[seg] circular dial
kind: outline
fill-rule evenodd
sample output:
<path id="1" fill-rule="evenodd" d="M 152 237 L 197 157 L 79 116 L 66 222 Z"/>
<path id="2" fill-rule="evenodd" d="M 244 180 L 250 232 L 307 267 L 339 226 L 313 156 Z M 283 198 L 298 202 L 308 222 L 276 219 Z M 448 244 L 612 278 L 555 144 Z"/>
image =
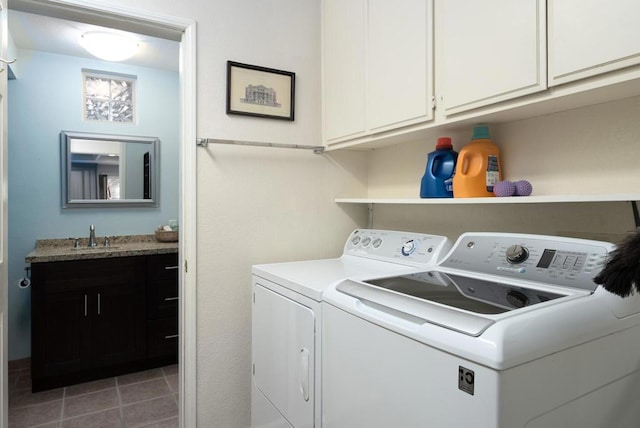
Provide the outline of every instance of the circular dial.
<path id="1" fill-rule="evenodd" d="M 524 262 L 529 257 L 529 252 L 527 248 L 523 246 L 515 244 L 507 248 L 506 253 L 506 258 L 509 263 L 514 264 L 518 264 Z"/>
<path id="2" fill-rule="evenodd" d="M 410 240 L 405 242 L 404 242 L 402 246 L 401 251 L 404 256 L 408 256 L 410 255 L 416 250 L 417 246 L 416 242 L 414 240 Z"/>
<path id="3" fill-rule="evenodd" d="M 361 243 L 363 247 L 367 247 L 371 242 L 371 238 L 367 236 L 368 237 L 363 238 L 361 242 Z"/>
<path id="4" fill-rule="evenodd" d="M 506 298 L 507 302 L 516 308 L 521 308 L 527 305 L 529 301 L 528 297 L 524 294 L 515 290 L 511 290 L 507 293 Z"/>

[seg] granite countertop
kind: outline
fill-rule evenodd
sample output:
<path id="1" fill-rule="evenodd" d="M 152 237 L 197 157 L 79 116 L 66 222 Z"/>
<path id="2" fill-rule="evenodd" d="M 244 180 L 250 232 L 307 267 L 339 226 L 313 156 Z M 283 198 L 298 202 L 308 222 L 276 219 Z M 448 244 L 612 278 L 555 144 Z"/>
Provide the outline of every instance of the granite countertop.
<path id="1" fill-rule="evenodd" d="M 51 239 L 37 240 L 35 249 L 25 257 L 25 263 L 35 263 L 105 258 L 162 254 L 178 252 L 178 242 L 159 242 L 154 235 L 128 235 L 122 236 L 109 237 L 110 246 L 104 246 L 104 237 L 96 237 L 97 247 L 88 248 L 88 238 L 79 238 L 79 248 L 74 248 L 74 239 Z"/>

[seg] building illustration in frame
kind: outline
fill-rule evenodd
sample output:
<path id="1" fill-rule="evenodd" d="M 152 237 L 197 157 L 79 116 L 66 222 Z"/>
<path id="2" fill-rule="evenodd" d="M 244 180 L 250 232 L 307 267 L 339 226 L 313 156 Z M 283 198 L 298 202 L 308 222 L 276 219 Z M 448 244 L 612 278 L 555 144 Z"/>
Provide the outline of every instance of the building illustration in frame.
<path id="1" fill-rule="evenodd" d="M 226 110 L 227 114 L 243 115 L 256 117 L 294 121 L 295 88 L 295 73 L 291 72 L 258 66 L 227 61 L 227 85 Z"/>
<path id="2" fill-rule="evenodd" d="M 263 105 L 273 107 L 282 107 L 277 101 L 277 92 L 272 88 L 268 88 L 263 85 L 251 85 L 251 84 L 245 87 L 245 98 L 241 98 L 241 102 L 259 105 Z"/>

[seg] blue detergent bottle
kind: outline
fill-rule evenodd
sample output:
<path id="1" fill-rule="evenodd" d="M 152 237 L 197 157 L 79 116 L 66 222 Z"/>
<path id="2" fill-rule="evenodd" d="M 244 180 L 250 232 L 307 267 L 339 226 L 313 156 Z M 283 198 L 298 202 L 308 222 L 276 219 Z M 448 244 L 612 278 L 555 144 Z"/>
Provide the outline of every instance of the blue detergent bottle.
<path id="1" fill-rule="evenodd" d="M 449 198 L 453 197 L 453 177 L 455 172 L 458 153 L 453 150 L 450 137 L 442 137 L 437 139 L 436 150 L 428 154 L 426 169 L 423 177 L 421 181 L 420 198 Z"/>

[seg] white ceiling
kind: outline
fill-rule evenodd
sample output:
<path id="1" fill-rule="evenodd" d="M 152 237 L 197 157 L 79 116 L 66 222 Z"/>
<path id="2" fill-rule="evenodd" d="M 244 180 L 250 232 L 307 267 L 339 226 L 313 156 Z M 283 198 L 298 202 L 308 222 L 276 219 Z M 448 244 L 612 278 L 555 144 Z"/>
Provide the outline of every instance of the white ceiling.
<path id="1" fill-rule="evenodd" d="M 179 63 L 179 43 L 171 40 L 117 30 L 107 29 L 103 27 L 14 10 L 9 10 L 8 17 L 9 31 L 18 49 L 27 49 L 59 54 L 96 59 L 81 47 L 78 42 L 81 35 L 86 31 L 107 30 L 128 35 L 139 41 L 139 50 L 133 57 L 123 63 L 167 70 L 178 71 Z"/>

